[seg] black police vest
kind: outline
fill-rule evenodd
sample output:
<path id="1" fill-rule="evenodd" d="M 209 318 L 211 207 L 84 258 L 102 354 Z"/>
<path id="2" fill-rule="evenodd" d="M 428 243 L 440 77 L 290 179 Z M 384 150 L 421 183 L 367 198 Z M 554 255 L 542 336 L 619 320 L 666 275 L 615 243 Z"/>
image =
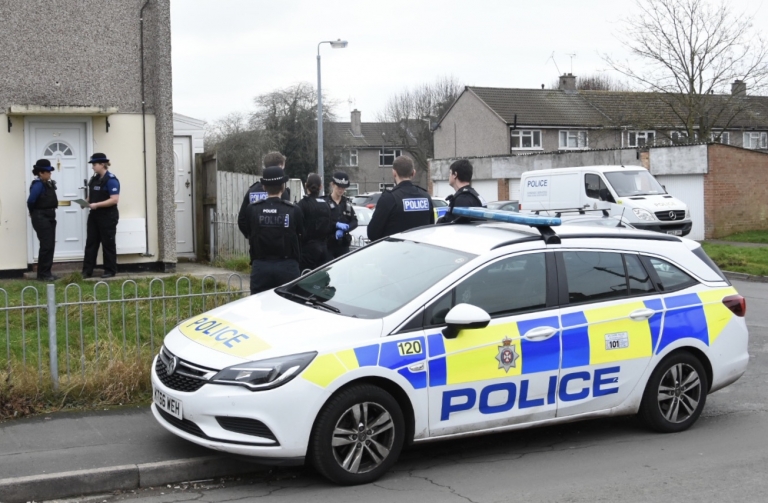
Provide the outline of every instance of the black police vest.
<path id="1" fill-rule="evenodd" d="M 299 260 L 300 256 L 297 227 L 296 213 L 301 210 L 291 202 L 276 198 L 270 198 L 258 201 L 248 207 L 249 238 L 252 260 L 265 259 L 292 259 Z"/>
<path id="2" fill-rule="evenodd" d="M 407 181 L 403 181 L 390 191 L 395 200 L 395 206 L 393 211 L 387 224 L 387 236 L 413 228 L 428 225 L 433 222 L 433 210 L 430 204 L 431 196 L 423 189 Z"/>
<path id="3" fill-rule="evenodd" d="M 106 187 L 107 182 L 109 178 L 109 172 L 107 171 L 104 176 L 100 177 L 96 173 L 89 181 L 88 185 L 89 203 L 95 203 L 102 202 L 107 200 L 111 197 Z M 97 190 L 96 187 L 100 187 Z M 103 209 L 109 209 L 108 207 Z"/>
<path id="4" fill-rule="evenodd" d="M 54 209 L 58 207 L 58 199 L 57 199 L 55 182 L 44 182 L 38 179 L 39 180 L 34 180 L 30 186 L 30 191 L 35 183 L 42 183 L 44 186 L 44 191 L 37 199 L 33 205 L 33 209 L 39 210 L 48 209 Z"/>
<path id="5" fill-rule="evenodd" d="M 331 230 L 331 213 L 329 205 L 324 199 L 307 195 L 297 204 L 303 213 L 304 221 L 304 228 L 303 241 L 306 242 L 314 240 L 326 240 Z"/>
<path id="6" fill-rule="evenodd" d="M 464 207 L 484 207 L 486 206 L 485 202 L 475 189 L 468 185 L 458 190 L 454 195 L 448 196 L 449 205 L 451 210 L 455 207 L 457 199 L 461 196 L 465 196 L 461 199 L 466 199 L 468 195 L 475 199 L 474 204 L 470 205 L 461 205 Z"/>

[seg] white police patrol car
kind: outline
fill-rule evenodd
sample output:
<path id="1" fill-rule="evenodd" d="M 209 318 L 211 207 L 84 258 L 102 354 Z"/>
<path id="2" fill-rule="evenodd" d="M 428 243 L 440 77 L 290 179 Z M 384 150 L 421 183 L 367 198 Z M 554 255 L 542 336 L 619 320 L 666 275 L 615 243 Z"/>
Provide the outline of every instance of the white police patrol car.
<path id="1" fill-rule="evenodd" d="M 639 413 L 651 428 L 664 432 L 684 431 L 698 419 L 708 394 L 734 382 L 744 373 L 748 362 L 745 302 L 695 241 L 638 230 L 569 226 L 557 227 L 558 219 L 462 207 L 455 212 L 491 220 L 422 227 L 375 242 L 279 288 L 225 305 L 182 322 L 168 334 L 153 367 L 154 416 L 171 432 L 197 444 L 275 464 L 309 461 L 324 475 L 341 485 L 375 481 L 395 463 L 404 444 L 607 416 Z"/>

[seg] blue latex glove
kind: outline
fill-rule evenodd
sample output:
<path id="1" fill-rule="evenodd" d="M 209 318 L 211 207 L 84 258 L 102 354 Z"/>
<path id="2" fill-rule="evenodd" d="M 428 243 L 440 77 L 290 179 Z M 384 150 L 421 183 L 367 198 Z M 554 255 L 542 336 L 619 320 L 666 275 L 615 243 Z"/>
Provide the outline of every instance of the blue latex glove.
<path id="1" fill-rule="evenodd" d="M 341 222 L 337 222 L 336 225 L 336 229 L 343 231 L 345 231 L 345 232 L 349 230 L 349 225 Z"/>
<path id="2" fill-rule="evenodd" d="M 344 235 L 344 231 L 340 229 L 336 231 L 335 235 L 335 239 L 337 240 L 341 240 Z"/>

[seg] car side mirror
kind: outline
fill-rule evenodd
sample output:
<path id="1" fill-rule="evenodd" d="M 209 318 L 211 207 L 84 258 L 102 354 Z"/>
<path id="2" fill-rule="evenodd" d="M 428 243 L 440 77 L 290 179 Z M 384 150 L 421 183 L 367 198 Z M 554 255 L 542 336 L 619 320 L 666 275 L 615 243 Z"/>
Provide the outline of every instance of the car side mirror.
<path id="1" fill-rule="evenodd" d="M 491 317 L 487 312 L 477 306 L 461 303 L 453 307 L 446 315 L 445 320 L 447 326 L 442 332 L 443 336 L 448 339 L 452 339 L 456 338 L 461 330 L 485 328 L 490 323 Z"/>

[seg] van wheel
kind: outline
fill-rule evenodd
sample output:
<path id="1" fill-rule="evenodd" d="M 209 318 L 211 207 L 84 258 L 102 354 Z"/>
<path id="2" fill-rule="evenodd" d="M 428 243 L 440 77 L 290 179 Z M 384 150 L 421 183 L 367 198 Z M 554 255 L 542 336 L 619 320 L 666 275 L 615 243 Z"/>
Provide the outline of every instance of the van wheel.
<path id="1" fill-rule="evenodd" d="M 343 390 L 335 395 L 324 405 L 314 425 L 311 439 L 309 456 L 315 468 L 324 476 L 333 482 L 344 485 L 354 485 L 373 482 L 393 466 L 399 456 L 403 445 L 405 428 L 403 414 L 397 402 L 389 393 L 378 387 L 366 384 L 359 384 Z"/>
<path id="2" fill-rule="evenodd" d="M 707 376 L 701 363 L 696 357 L 686 352 L 679 352 L 668 355 L 653 372 L 645 389 L 640 410 L 640 417 L 651 429 L 664 433 L 678 432 L 689 428 L 699 417 L 705 404 L 709 388 Z"/>

